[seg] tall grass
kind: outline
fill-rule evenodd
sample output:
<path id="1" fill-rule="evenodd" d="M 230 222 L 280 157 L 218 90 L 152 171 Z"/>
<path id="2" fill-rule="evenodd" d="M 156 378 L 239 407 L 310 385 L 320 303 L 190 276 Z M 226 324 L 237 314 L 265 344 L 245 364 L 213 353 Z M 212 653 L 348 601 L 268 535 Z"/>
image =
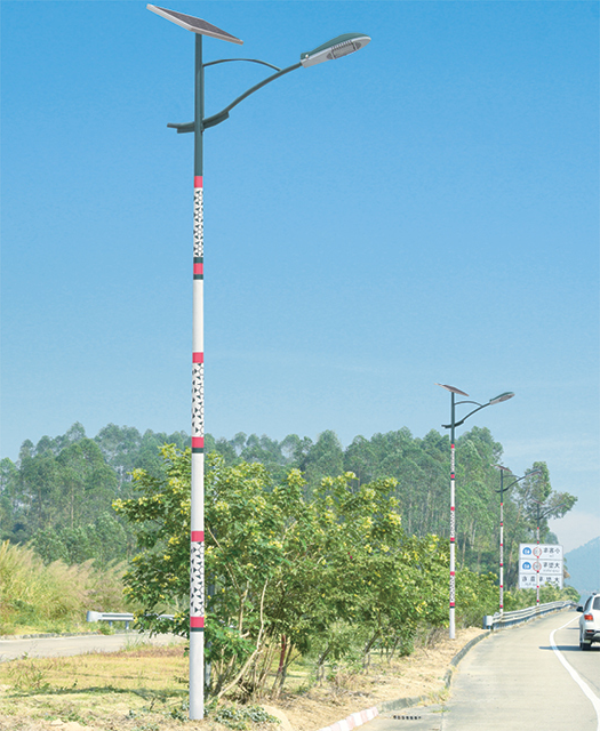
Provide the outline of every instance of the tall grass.
<path id="1" fill-rule="evenodd" d="M 60 560 L 45 566 L 42 559 L 31 549 L 13 545 L 6 541 L 0 545 L 0 634 L 9 634 L 25 630 L 60 631 L 85 625 L 86 610 L 109 611 L 119 611 L 125 607 L 121 577 L 124 570 L 124 565 L 97 567 L 91 560 L 79 565 L 68 566 Z"/>

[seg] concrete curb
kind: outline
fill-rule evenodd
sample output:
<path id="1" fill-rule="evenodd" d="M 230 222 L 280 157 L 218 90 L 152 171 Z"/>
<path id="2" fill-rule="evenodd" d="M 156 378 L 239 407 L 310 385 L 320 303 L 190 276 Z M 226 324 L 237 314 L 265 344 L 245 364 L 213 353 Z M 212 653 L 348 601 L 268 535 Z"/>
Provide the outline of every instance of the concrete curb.
<path id="1" fill-rule="evenodd" d="M 50 638 L 61 637 L 91 636 L 100 634 L 100 632 L 97 631 L 93 632 L 60 633 L 43 633 L 35 634 L 13 635 L 0 635 L 0 641 L 17 641 L 25 639 Z"/>
<path id="2" fill-rule="evenodd" d="M 353 725 L 341 725 L 351 723 L 354 716 L 359 716 L 363 713 L 375 711 L 374 715 L 366 720 L 371 720 L 381 713 L 398 710 L 432 702 L 436 693 L 423 696 L 401 698 L 396 700 L 382 702 L 372 709 L 357 714 L 353 714 L 347 718 L 332 725 L 318 730 L 321 731 L 349 731 L 368 721 L 363 720 Z M 450 667 L 444 675 L 443 682 L 446 689 L 450 687 L 454 672 L 459 663 L 473 646 L 491 635 L 493 631 L 489 630 L 469 641 L 450 661 Z M 536 619 L 555 613 L 554 611 L 537 617 L 528 619 L 501 629 L 510 629 Z M 557 612 L 564 611 L 567 607 L 554 610 Z"/>
<path id="3" fill-rule="evenodd" d="M 36 634 L 14 635 L 0 635 L 0 641 L 17 641 L 25 639 L 50 638 L 63 637 L 76 637 L 80 636 L 84 637 L 102 635 L 103 633 L 98 630 L 95 631 L 67 633 L 44 633 Z M 110 635 L 125 634 L 132 634 L 133 631 L 115 630 Z"/>
<path id="4" fill-rule="evenodd" d="M 382 713 L 412 707 L 433 701 L 431 695 L 424 695 L 426 696 L 406 697 L 389 701 L 385 701 L 374 707 L 358 713 L 352 714 L 348 717 L 329 726 L 319 729 L 319 731 L 349 731 L 373 719 Z M 478 643 L 489 636 L 491 632 L 487 631 L 468 642 L 450 661 L 450 667 L 446 672 L 443 679 L 444 687 L 449 688 L 455 668 L 471 648 Z M 368 716 L 362 714 L 373 714 Z"/>
<path id="5" fill-rule="evenodd" d="M 432 694 L 420 696 L 400 698 L 396 700 L 382 702 L 377 707 L 380 713 L 408 708 L 432 701 Z M 492 632 L 488 631 L 469 641 L 450 661 L 449 665 L 451 666 L 444 675 L 443 682 L 445 689 L 450 686 L 454 670 L 461 660 L 473 646 L 489 636 Z"/>
<path id="6" fill-rule="evenodd" d="M 450 686 L 453 674 L 459 663 L 471 648 L 492 634 L 491 630 L 489 630 L 484 633 L 474 638 L 465 645 L 450 661 L 450 667 L 444 676 L 444 682 L 446 689 Z"/>
<path id="7" fill-rule="evenodd" d="M 364 724 L 378 716 L 379 714 L 377 707 L 373 707 L 362 711 L 352 714 L 346 718 L 331 725 L 318 730 L 320 731 L 350 731 Z"/>

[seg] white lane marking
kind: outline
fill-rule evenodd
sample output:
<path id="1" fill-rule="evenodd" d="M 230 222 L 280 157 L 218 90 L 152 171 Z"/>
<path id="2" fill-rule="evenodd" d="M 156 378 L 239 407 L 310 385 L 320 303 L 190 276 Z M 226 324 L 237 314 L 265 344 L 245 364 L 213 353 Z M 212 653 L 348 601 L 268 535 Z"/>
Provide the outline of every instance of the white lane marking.
<path id="1" fill-rule="evenodd" d="M 597 731 L 600 731 L 600 700 L 588 685 L 562 655 L 554 641 L 555 632 L 560 630 L 572 623 L 578 617 L 575 617 L 559 628 L 553 630 L 550 636 L 550 642 L 553 650 L 559 660 L 573 679 L 579 686 L 588 699 L 591 701 L 598 718 Z"/>

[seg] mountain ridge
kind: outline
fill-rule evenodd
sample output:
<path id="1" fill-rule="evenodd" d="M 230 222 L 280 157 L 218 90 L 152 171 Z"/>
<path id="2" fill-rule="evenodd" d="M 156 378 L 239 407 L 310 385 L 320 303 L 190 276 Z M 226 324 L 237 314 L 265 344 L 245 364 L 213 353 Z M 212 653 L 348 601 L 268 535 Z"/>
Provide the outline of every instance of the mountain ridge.
<path id="1" fill-rule="evenodd" d="M 573 587 L 584 597 L 594 592 L 600 592 L 600 536 L 599 536 L 584 544 L 584 545 L 572 550 L 565 554 L 566 565 L 570 578 L 566 580 L 566 584 Z"/>

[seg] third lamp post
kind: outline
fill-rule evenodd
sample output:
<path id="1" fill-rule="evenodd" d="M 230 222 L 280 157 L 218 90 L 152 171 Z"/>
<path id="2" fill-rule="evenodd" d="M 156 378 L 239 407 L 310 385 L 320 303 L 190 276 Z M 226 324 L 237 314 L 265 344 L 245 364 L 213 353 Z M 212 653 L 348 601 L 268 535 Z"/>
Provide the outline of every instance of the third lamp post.
<path id="1" fill-rule="evenodd" d="M 504 609 L 504 524 L 503 507 L 504 501 L 503 494 L 517 483 L 535 474 L 542 474 L 541 470 L 535 470 L 527 473 L 523 476 L 517 478 L 512 482 L 504 487 L 504 473 L 507 472 L 513 476 L 509 468 L 499 465 L 494 466 L 500 470 L 501 482 L 500 490 L 496 490 L 500 495 L 500 509 L 499 552 L 499 612 L 502 617 Z"/>

